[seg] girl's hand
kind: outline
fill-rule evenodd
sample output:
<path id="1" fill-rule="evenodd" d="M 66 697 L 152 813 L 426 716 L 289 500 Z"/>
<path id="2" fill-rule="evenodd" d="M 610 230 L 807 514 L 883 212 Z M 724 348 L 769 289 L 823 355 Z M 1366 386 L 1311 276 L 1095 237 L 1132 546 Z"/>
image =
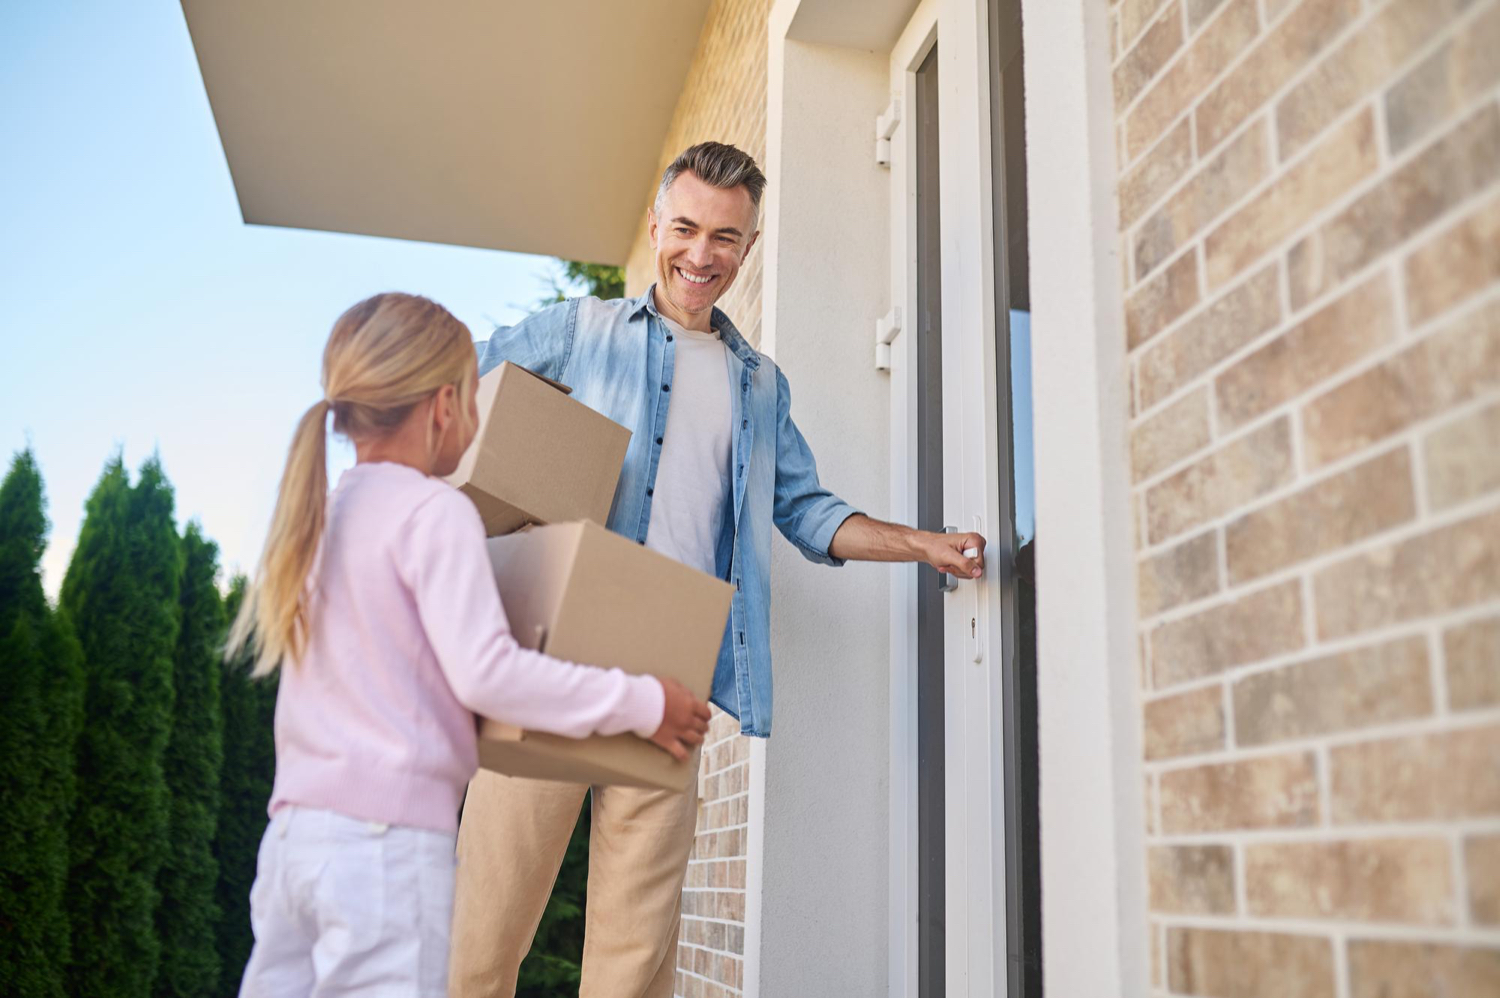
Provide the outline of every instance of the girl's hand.
<path id="1" fill-rule="evenodd" d="M 664 693 L 664 708 L 662 724 L 649 740 L 680 761 L 685 761 L 696 746 L 701 745 L 707 732 L 710 713 L 708 705 L 698 699 L 682 684 L 672 679 L 657 677 Z"/>

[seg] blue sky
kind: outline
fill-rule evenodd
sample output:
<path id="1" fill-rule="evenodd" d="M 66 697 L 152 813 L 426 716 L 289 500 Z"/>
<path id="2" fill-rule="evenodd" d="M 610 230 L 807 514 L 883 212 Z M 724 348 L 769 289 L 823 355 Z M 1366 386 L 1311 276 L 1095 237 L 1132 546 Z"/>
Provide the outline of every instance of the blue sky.
<path id="1" fill-rule="evenodd" d="M 373 292 L 396 289 L 426 294 L 447 305 L 480 336 L 491 323 L 517 320 L 544 292 L 552 263 L 535 256 L 244 225 L 180 9 L 170 0 L 129 3 L 4 0 L 0 16 L 0 206 L 0 457 L 32 442 L 45 475 L 53 529 L 44 567 L 48 590 L 55 594 L 78 532 L 84 502 L 108 457 L 120 448 L 131 471 L 158 448 L 176 491 L 180 519 L 196 517 L 220 544 L 225 567 L 254 567 L 294 420 L 317 399 L 320 351 L 330 324 L 346 306 Z"/>

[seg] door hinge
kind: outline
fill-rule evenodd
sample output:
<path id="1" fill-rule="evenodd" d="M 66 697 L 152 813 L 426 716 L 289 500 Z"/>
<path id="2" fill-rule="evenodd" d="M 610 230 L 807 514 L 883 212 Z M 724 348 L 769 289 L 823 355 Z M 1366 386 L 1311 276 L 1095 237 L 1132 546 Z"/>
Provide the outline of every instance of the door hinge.
<path id="1" fill-rule="evenodd" d="M 892 352 L 891 345 L 897 335 L 901 332 L 902 320 L 900 307 L 896 306 L 885 316 L 875 322 L 875 365 L 877 370 L 888 371 L 891 367 Z"/>
<path id="2" fill-rule="evenodd" d="M 886 111 L 877 118 L 875 126 L 876 139 L 875 146 L 875 160 L 878 166 L 890 167 L 892 153 L 891 139 L 901 119 L 900 98 L 893 98 Z"/>

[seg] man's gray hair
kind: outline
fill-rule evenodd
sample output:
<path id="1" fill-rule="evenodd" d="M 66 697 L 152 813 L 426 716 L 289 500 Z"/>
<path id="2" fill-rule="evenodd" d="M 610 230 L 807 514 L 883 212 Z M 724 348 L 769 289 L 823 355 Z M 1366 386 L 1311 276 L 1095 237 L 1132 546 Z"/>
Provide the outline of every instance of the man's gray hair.
<path id="1" fill-rule="evenodd" d="M 766 185 L 766 177 L 751 156 L 733 145 L 711 141 L 697 144 L 679 154 L 664 170 L 654 204 L 654 210 L 660 215 L 663 198 L 679 175 L 688 171 L 708 185 L 722 189 L 731 189 L 742 186 L 748 191 L 756 217 L 751 229 L 757 226 L 761 198 Z"/>

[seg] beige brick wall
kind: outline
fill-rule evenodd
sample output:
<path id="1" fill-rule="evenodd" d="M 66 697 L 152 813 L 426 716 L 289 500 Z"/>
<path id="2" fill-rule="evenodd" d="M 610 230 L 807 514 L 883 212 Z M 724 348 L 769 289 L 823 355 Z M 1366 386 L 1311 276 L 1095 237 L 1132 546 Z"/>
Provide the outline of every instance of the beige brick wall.
<path id="1" fill-rule="evenodd" d="M 765 168 L 767 85 L 767 20 L 771 0 L 715 0 L 707 15 L 705 25 L 661 152 L 657 176 L 679 152 L 698 142 L 712 140 L 730 143 L 751 154 Z M 756 245 L 745 262 L 735 284 L 718 304 L 752 345 L 759 346 L 761 323 L 761 248 Z M 644 218 L 626 267 L 627 293 L 639 294 L 656 278 Z M 649 204 L 655 195 L 655 185 L 642 193 L 642 204 Z"/>
<path id="2" fill-rule="evenodd" d="M 724 998 L 742 994 L 749 775 L 749 743 L 732 718 L 717 709 L 702 756 L 697 834 L 683 897 L 683 922 L 679 941 L 675 993 L 682 998 Z M 755 157 L 764 166 L 765 146 L 768 0 L 714 0 L 661 152 L 658 174 L 683 148 L 710 139 L 732 143 Z M 759 345 L 761 316 L 761 250 L 753 248 L 735 284 L 718 304 L 753 345 Z M 627 293 L 640 294 L 654 279 L 651 253 L 644 219 L 626 268 Z M 655 186 L 642 193 L 641 204 L 649 204 L 655 193 Z"/>
<path id="3" fill-rule="evenodd" d="M 1130 446 L 1137 524 L 1152 983 L 1155 993 L 1233 998 L 1375 998 L 1500 995 L 1500 0 L 1111 0 L 1123 271 L 1131 381 Z"/>

